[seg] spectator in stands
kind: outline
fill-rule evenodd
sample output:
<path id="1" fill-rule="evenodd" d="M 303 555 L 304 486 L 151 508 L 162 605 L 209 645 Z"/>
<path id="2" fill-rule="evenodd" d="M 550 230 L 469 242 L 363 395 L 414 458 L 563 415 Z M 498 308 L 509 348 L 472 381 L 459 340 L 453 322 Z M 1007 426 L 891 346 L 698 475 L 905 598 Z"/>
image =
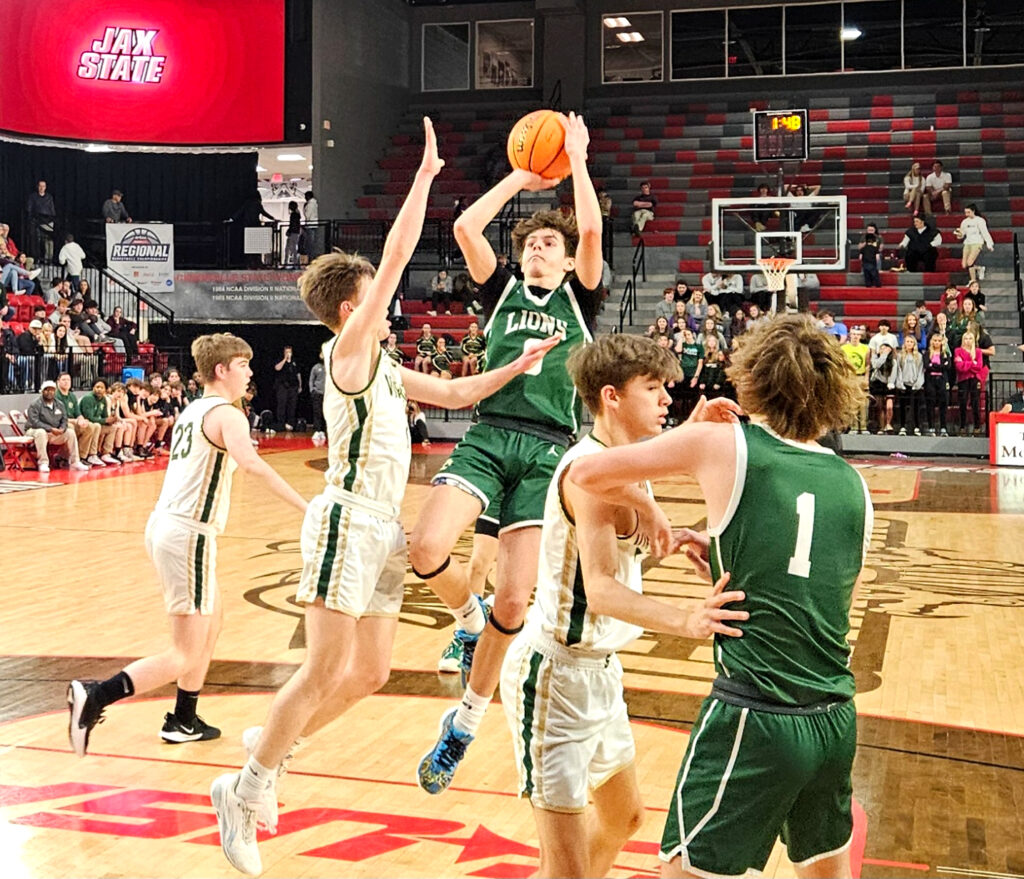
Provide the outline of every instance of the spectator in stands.
<path id="1" fill-rule="evenodd" d="M 175 419 L 179 416 L 182 410 L 188 405 L 188 401 L 184 393 L 184 384 L 179 380 L 169 381 L 166 387 L 168 387 L 170 392 L 170 400 L 173 407 Z"/>
<path id="2" fill-rule="evenodd" d="M 113 455 L 117 433 L 116 425 L 118 418 L 110 409 L 106 383 L 101 379 L 94 382 L 91 392 L 85 395 L 79 400 L 80 413 L 89 421 L 100 426 L 99 455 L 102 463 L 109 465 L 116 465 L 121 462 Z"/>
<path id="3" fill-rule="evenodd" d="M 871 354 L 868 345 L 863 342 L 863 327 L 854 325 L 850 327 L 848 341 L 840 345 L 843 353 L 854 372 L 860 379 L 865 393 L 864 404 L 858 413 L 855 421 L 850 427 L 850 432 L 860 434 L 867 433 L 868 413 L 868 375 Z"/>
<path id="4" fill-rule="evenodd" d="M 17 337 L 18 351 L 18 362 L 21 374 L 21 384 L 23 392 L 28 392 L 35 384 L 38 366 L 43 352 L 40 342 L 41 329 L 42 325 L 40 321 L 34 320 L 29 323 L 27 331 L 22 333 Z"/>
<path id="5" fill-rule="evenodd" d="M 659 315 L 645 333 L 646 336 L 656 341 L 662 336 L 669 337 L 671 332 L 669 322 L 664 316 Z"/>
<path id="6" fill-rule="evenodd" d="M 149 449 L 149 439 L 155 427 L 154 419 L 144 414 L 142 400 L 144 392 L 139 382 L 135 380 L 138 393 L 133 392 L 120 382 L 116 382 L 111 385 L 108 399 L 109 411 L 114 418 L 113 427 L 113 456 L 118 463 L 127 463 L 152 458 L 153 454 Z"/>
<path id="7" fill-rule="evenodd" d="M 676 301 L 685 303 L 689 302 L 692 296 L 692 291 L 685 279 L 677 278 L 675 286 L 675 295 L 674 297 Z"/>
<path id="8" fill-rule="evenodd" d="M 134 360 L 138 354 L 138 348 L 137 327 L 135 323 L 124 318 L 121 306 L 115 306 L 108 321 L 109 327 L 109 335 L 113 338 L 121 341 L 130 360 Z"/>
<path id="9" fill-rule="evenodd" d="M 728 272 L 722 275 L 722 286 L 718 304 L 724 313 L 732 314 L 736 308 L 741 307 L 744 300 L 744 287 L 743 276 L 739 273 Z"/>
<path id="10" fill-rule="evenodd" d="M 601 188 L 597 193 L 599 208 L 602 216 L 610 219 L 612 215 L 613 203 L 611 198 L 605 189 Z"/>
<path id="11" fill-rule="evenodd" d="M 65 242 L 59 253 L 58 258 L 60 265 L 64 267 L 65 274 L 73 287 L 78 287 L 80 281 L 86 254 L 79 244 L 75 240 L 73 234 L 68 233 L 65 237 Z"/>
<path id="12" fill-rule="evenodd" d="M 820 216 L 817 212 L 805 210 L 794 211 L 793 219 L 794 225 L 801 233 L 810 232 Z M 785 189 L 786 194 L 795 197 L 810 197 L 817 196 L 820 192 L 821 184 L 805 184 L 797 182 L 792 184 L 786 184 Z"/>
<path id="13" fill-rule="evenodd" d="M 60 322 L 53 330 L 52 352 L 53 360 L 59 375 L 60 371 L 65 371 L 72 368 L 71 356 L 74 350 L 74 342 L 69 333 L 69 328 Z M 46 323 L 43 327 L 53 325 Z"/>
<path id="14" fill-rule="evenodd" d="M 684 325 L 676 339 L 675 352 L 679 355 L 683 376 L 675 385 L 671 395 L 677 404 L 675 416 L 679 421 L 684 420 L 697 402 L 699 379 L 703 368 L 704 354 L 702 346 L 697 343 L 693 330 Z"/>
<path id="15" fill-rule="evenodd" d="M 319 230 L 318 202 L 313 191 L 309 190 L 304 193 L 303 213 L 307 243 L 307 252 L 310 262 L 320 254 Z"/>
<path id="16" fill-rule="evenodd" d="M 469 325 L 467 334 L 463 338 L 461 346 L 463 368 L 461 374 L 465 376 L 477 374 L 480 370 L 480 360 L 484 356 L 486 343 L 484 337 L 479 331 L 479 324 L 475 321 Z"/>
<path id="17" fill-rule="evenodd" d="M 727 334 L 730 344 L 747 330 L 748 322 L 747 315 L 743 308 L 736 308 L 729 325 L 729 331 Z"/>
<path id="18" fill-rule="evenodd" d="M 746 320 L 745 331 L 748 331 L 758 324 L 769 320 L 769 315 L 761 310 L 761 308 L 755 303 L 751 303 Z"/>
<path id="19" fill-rule="evenodd" d="M 38 268 L 30 271 L 23 269 L 13 261 L 6 261 L 0 256 L 0 284 L 15 294 L 34 295 L 36 286 L 33 280 L 42 272 Z"/>
<path id="20" fill-rule="evenodd" d="M 951 211 L 952 175 L 945 171 L 941 161 L 937 160 L 932 163 L 932 172 L 926 177 L 923 204 L 925 214 L 932 215 L 934 208 L 934 202 L 941 199 L 944 211 L 948 215 Z"/>
<path id="21" fill-rule="evenodd" d="M 674 311 L 672 316 L 669 321 L 669 326 L 670 332 L 674 335 L 680 332 L 684 327 L 688 325 L 688 318 L 686 312 L 686 303 L 678 299 L 674 304 Z"/>
<path id="22" fill-rule="evenodd" d="M 430 281 L 431 300 L 432 304 L 428 314 L 435 317 L 443 304 L 445 314 L 451 314 L 450 308 L 452 295 L 453 283 L 446 270 L 441 268 Z"/>
<path id="23" fill-rule="evenodd" d="M 724 316 L 720 307 L 714 304 L 709 304 L 708 308 L 707 319 L 713 319 L 717 328 L 717 332 L 725 337 L 726 345 L 722 350 L 727 350 L 729 341 L 728 330 L 731 321 Z"/>
<path id="24" fill-rule="evenodd" d="M 764 232 L 772 216 L 778 216 L 779 212 L 773 212 L 765 210 L 755 210 L 751 212 L 751 222 L 757 232 Z M 766 198 L 770 197 L 770 188 L 767 183 L 762 182 L 758 186 L 754 197 L 762 198 Z"/>
<path id="25" fill-rule="evenodd" d="M 723 395 L 726 381 L 725 371 L 726 365 L 726 356 L 719 346 L 719 338 L 714 335 L 709 335 L 702 341 L 698 336 L 697 343 L 702 345 L 704 353 L 703 365 L 698 382 L 699 391 L 710 400 Z"/>
<path id="26" fill-rule="evenodd" d="M 89 299 L 93 298 L 91 292 L 91 287 L 88 281 L 82 278 L 77 286 L 77 289 L 72 291 L 73 296 L 67 297 L 72 300 L 77 299 Z"/>
<path id="27" fill-rule="evenodd" d="M 38 339 L 39 344 L 42 350 L 42 366 L 40 374 L 41 379 L 55 380 L 58 370 L 58 362 L 55 356 L 56 350 L 54 330 L 52 325 L 45 318 L 41 320 L 37 319 L 40 324 L 40 329 Z"/>
<path id="28" fill-rule="evenodd" d="M 876 406 L 878 433 L 893 433 L 892 425 L 894 394 L 891 382 L 895 368 L 895 337 L 886 331 L 883 341 L 879 343 L 877 348 L 872 348 L 871 369 L 869 376 L 869 390 Z M 879 323 L 879 332 L 871 341 L 882 335 L 882 322 Z"/>
<path id="29" fill-rule="evenodd" d="M 654 219 L 657 202 L 657 197 L 651 192 L 651 184 L 647 181 L 643 181 L 640 187 L 640 193 L 633 199 L 632 226 L 631 230 L 634 235 L 638 235 L 642 233 L 647 223 Z"/>
<path id="30" fill-rule="evenodd" d="M 416 340 L 416 355 L 414 361 L 414 369 L 421 372 L 429 373 L 434 355 L 437 349 L 437 340 L 432 334 L 430 324 L 425 323 L 421 328 L 421 334 Z"/>
<path id="31" fill-rule="evenodd" d="M 60 317 L 60 325 L 67 327 L 67 336 L 73 343 L 72 354 L 92 354 L 92 344 L 88 337 L 73 328 L 72 316 L 69 311 Z"/>
<path id="32" fill-rule="evenodd" d="M 83 303 L 86 323 L 92 328 L 95 334 L 95 341 L 101 344 L 111 344 L 119 354 L 126 354 L 126 344 L 119 338 L 111 334 L 111 325 L 105 321 L 99 311 L 98 303 L 94 300 L 88 300 Z"/>
<path id="33" fill-rule="evenodd" d="M 34 439 L 37 455 L 39 473 L 48 473 L 50 469 L 48 450 L 49 446 L 66 446 L 71 470 L 76 471 L 89 471 L 90 465 L 80 461 L 76 431 L 69 426 L 67 413 L 62 405 L 55 400 L 57 387 L 55 381 L 43 381 L 40 390 L 41 395 L 26 409 L 26 435 Z"/>
<path id="34" fill-rule="evenodd" d="M 913 338 L 919 351 L 923 353 L 927 346 L 927 337 L 925 331 L 921 325 L 916 312 L 909 312 L 904 318 L 899 336 L 899 343 L 901 350 L 904 346 L 904 343 L 907 337 Z"/>
<path id="35" fill-rule="evenodd" d="M 482 305 L 477 301 L 478 289 L 473 283 L 468 272 L 461 272 L 452 279 L 452 296 L 454 300 L 463 304 L 463 309 L 466 314 L 476 314 L 482 311 Z"/>
<path id="36" fill-rule="evenodd" d="M 747 300 L 752 303 L 757 305 L 760 310 L 764 312 L 768 312 L 772 310 L 773 300 L 773 292 L 769 290 L 767 280 L 762 272 L 758 271 L 751 274 L 749 278 Z"/>
<path id="37" fill-rule="evenodd" d="M 18 385 L 19 366 L 18 364 L 19 348 L 16 335 L 10 327 L 6 316 L 0 315 L 0 347 L 4 368 L 0 376 L 0 388 L 7 393 L 17 393 Z"/>
<path id="38" fill-rule="evenodd" d="M 881 247 L 877 232 L 877 226 L 873 223 L 868 223 L 862 238 L 858 245 L 862 265 L 862 269 L 865 287 L 882 287 L 879 271 L 881 257 Z"/>
<path id="39" fill-rule="evenodd" d="M 78 333 L 86 337 L 91 345 L 95 344 L 98 340 L 96 330 L 88 320 L 88 316 L 85 312 L 85 301 L 81 300 L 74 300 L 70 307 L 70 316 L 72 328 Z"/>
<path id="40" fill-rule="evenodd" d="M 810 309 L 809 305 L 811 298 L 816 298 L 820 293 L 820 281 L 816 274 L 803 272 L 795 273 L 791 272 L 787 275 L 785 284 L 786 296 L 786 309 L 794 308 L 800 313 L 807 313 Z"/>
<path id="41" fill-rule="evenodd" d="M 308 379 L 308 386 L 311 398 L 313 435 L 311 439 L 315 442 L 326 440 L 326 425 L 323 412 L 323 406 L 326 382 L 326 372 L 323 359 L 322 348 L 319 353 L 318 360 L 312 367 Z"/>
<path id="42" fill-rule="evenodd" d="M 914 314 L 916 314 L 919 322 L 926 334 L 934 320 L 934 316 L 928 307 L 924 299 L 919 299 L 915 301 L 915 307 Z"/>
<path id="43" fill-rule="evenodd" d="M 948 436 L 947 427 L 947 415 L 950 393 L 950 379 L 953 367 L 953 361 L 944 336 L 938 333 L 934 333 L 929 337 L 928 346 L 924 356 L 924 394 L 925 410 L 929 427 L 928 434 L 935 437 L 937 428 L 940 436 Z"/>
<path id="44" fill-rule="evenodd" d="M 895 367 L 890 374 L 889 385 L 890 389 L 894 389 L 899 403 L 900 425 L 899 436 L 905 436 L 911 431 L 917 436 L 921 435 L 920 425 L 923 419 L 923 395 L 924 377 L 923 358 L 913 335 L 906 335 L 895 361 Z"/>
<path id="45" fill-rule="evenodd" d="M 956 349 L 954 355 L 960 414 L 960 434 L 963 435 L 966 428 L 967 436 L 973 436 L 976 431 L 981 432 L 979 402 L 981 385 L 987 379 L 988 369 L 984 366 L 982 352 L 976 347 L 976 340 L 972 331 L 966 330 L 963 335 L 960 344 Z M 972 424 L 967 428 L 967 409 L 970 405 L 972 416 Z"/>
<path id="46" fill-rule="evenodd" d="M 819 324 L 822 329 L 827 333 L 836 337 L 841 345 L 847 341 L 849 333 L 846 323 L 836 321 L 833 313 L 827 309 L 823 309 L 818 312 Z"/>
<path id="47" fill-rule="evenodd" d="M 928 332 L 928 343 L 930 347 L 932 337 L 937 336 L 941 337 L 943 341 L 943 349 L 951 358 L 953 348 L 950 347 L 949 336 L 949 321 L 948 314 L 945 310 L 938 312 Z"/>
<path id="48" fill-rule="evenodd" d="M 53 239 L 56 217 L 55 203 L 52 194 L 47 191 L 47 182 L 43 180 L 38 180 L 36 190 L 27 197 L 26 212 L 34 239 L 34 251 L 41 260 L 49 264 L 53 262 L 54 243 Z"/>
<path id="49" fill-rule="evenodd" d="M 719 329 L 718 325 L 713 316 L 709 315 L 703 322 L 700 331 L 696 337 L 696 343 L 704 348 L 705 352 L 708 350 L 707 341 L 713 338 L 716 342 L 716 350 L 723 354 L 727 347 L 727 341 L 723 332 Z M 707 358 L 705 358 L 705 366 L 707 366 Z"/>
<path id="50" fill-rule="evenodd" d="M 34 260 L 25 253 L 19 250 L 10 233 L 10 226 L 4 223 L 0 225 L 0 253 L 10 258 L 21 268 L 30 271 L 34 268 Z"/>
<path id="51" fill-rule="evenodd" d="M 969 320 L 967 327 L 967 331 L 971 332 L 975 339 L 976 346 L 983 356 L 983 363 L 987 368 L 990 362 L 990 358 L 995 355 L 995 346 L 991 337 L 986 330 L 983 324 L 976 320 Z"/>
<path id="52" fill-rule="evenodd" d="M 101 212 L 103 218 L 106 223 L 132 223 L 133 221 L 123 201 L 123 194 L 119 189 L 114 189 L 111 196 L 103 204 Z"/>
<path id="53" fill-rule="evenodd" d="M 1000 409 L 1000 413 L 1005 414 L 1013 413 L 1018 414 L 1024 413 L 1024 383 L 1018 382 L 1016 391 Z"/>
<path id="54" fill-rule="evenodd" d="M 425 448 L 430 447 L 430 441 L 426 419 L 419 406 L 415 401 L 409 400 L 406 406 L 406 410 L 412 443 L 419 443 Z"/>
<path id="55" fill-rule="evenodd" d="M 986 295 L 981 291 L 980 282 L 976 279 L 972 279 L 969 283 L 967 291 L 964 294 L 964 298 L 969 297 L 974 299 L 976 307 L 981 312 L 987 311 L 986 304 Z"/>
<path id="56" fill-rule="evenodd" d="M 276 415 L 278 423 L 283 425 L 284 430 L 291 431 L 295 422 L 298 397 L 301 390 L 301 374 L 298 366 L 293 360 L 293 350 L 291 346 L 284 346 L 282 359 L 275 364 L 274 368 L 276 373 L 274 386 L 277 405 Z"/>
<path id="57" fill-rule="evenodd" d="M 286 236 L 284 256 L 284 267 L 299 267 L 299 239 L 302 232 L 302 226 L 301 215 L 296 201 L 289 201 L 287 206 L 288 212 L 288 224 L 286 230 Z"/>
<path id="58" fill-rule="evenodd" d="M 888 319 L 884 318 L 878 322 L 878 330 L 875 335 L 870 338 L 868 342 L 872 355 L 877 354 L 883 344 L 887 345 L 895 351 L 899 346 L 899 342 L 896 336 L 891 331 L 891 324 Z"/>
<path id="59" fill-rule="evenodd" d="M 702 289 L 696 288 L 692 291 L 691 299 L 686 305 L 686 312 L 689 324 L 692 330 L 696 333 L 704 319 L 707 315 L 708 305 L 705 294 Z"/>
<path id="60" fill-rule="evenodd" d="M 915 272 L 919 271 L 934 272 L 938 255 L 938 246 L 942 243 L 941 235 L 934 226 L 929 226 L 921 216 L 914 216 L 912 225 L 906 232 L 899 246 L 904 252 L 907 271 Z"/>
<path id="61" fill-rule="evenodd" d="M 663 299 L 656 304 L 655 309 L 655 317 L 665 317 L 667 321 L 671 321 L 675 314 L 675 287 L 667 287 L 663 289 Z"/>
<path id="62" fill-rule="evenodd" d="M 69 425 L 74 429 L 77 439 L 80 460 L 94 467 L 104 467 L 105 463 L 98 456 L 101 429 L 101 425 L 91 421 L 82 414 L 79 403 L 71 388 L 73 379 L 68 371 L 61 371 L 56 379 L 56 399 L 63 407 L 66 413 Z"/>
<path id="63" fill-rule="evenodd" d="M 169 439 L 176 415 L 175 410 L 170 400 L 170 388 L 166 385 L 155 386 L 151 385 L 146 403 L 147 409 L 152 412 L 156 413 L 156 420 L 157 428 L 154 439 L 154 454 L 160 456 L 168 456 L 171 452 L 164 445 L 165 441 L 169 447 Z"/>
<path id="64" fill-rule="evenodd" d="M 400 366 L 404 365 L 404 356 L 398 344 L 398 338 L 396 333 L 392 332 L 389 335 L 384 345 L 384 353 L 391 358 L 394 362 Z"/>
<path id="65" fill-rule="evenodd" d="M 962 261 L 962 267 L 968 270 L 971 281 L 984 277 L 984 267 L 976 264 L 984 246 L 990 252 L 994 250 L 993 240 L 984 217 L 978 214 L 976 205 L 972 203 L 964 207 L 964 217 L 959 226 L 954 232 L 955 236 L 963 242 Z"/>
<path id="66" fill-rule="evenodd" d="M 431 361 L 431 367 L 430 374 L 434 376 L 447 380 L 452 379 L 452 364 L 454 360 L 447 348 L 447 342 L 444 336 L 439 336 L 436 341 L 436 349 Z"/>
<path id="67" fill-rule="evenodd" d="M 203 395 L 203 389 L 197 373 L 194 373 L 192 377 L 187 380 L 185 387 L 185 396 L 188 402 L 192 402 Z M 250 382 L 249 388 L 253 389 L 253 397 L 256 393 L 256 386 L 254 382 Z"/>
<path id="68" fill-rule="evenodd" d="M 920 163 L 914 161 L 903 180 L 905 208 L 912 209 L 915 214 L 919 211 L 925 192 L 925 179 L 920 170 Z"/>

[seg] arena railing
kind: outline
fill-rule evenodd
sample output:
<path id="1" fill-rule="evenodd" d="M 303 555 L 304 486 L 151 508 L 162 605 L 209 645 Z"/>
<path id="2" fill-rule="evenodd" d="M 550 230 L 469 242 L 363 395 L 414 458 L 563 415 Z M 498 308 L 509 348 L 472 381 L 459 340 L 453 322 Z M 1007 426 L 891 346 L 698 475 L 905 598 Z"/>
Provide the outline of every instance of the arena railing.
<path id="1" fill-rule="evenodd" d="M 1020 246 L 1019 235 L 1015 232 L 1013 236 L 1013 257 L 1014 277 L 1018 322 L 1021 335 L 1021 344 L 1024 344 L 1024 279 L 1022 279 Z"/>
<path id="2" fill-rule="evenodd" d="M 148 340 L 148 325 L 155 323 L 166 324 L 170 335 L 174 336 L 175 324 L 175 312 L 165 304 L 157 300 L 133 282 L 114 270 L 104 266 L 96 266 L 96 270 L 102 281 L 93 291 L 96 300 L 104 317 L 109 317 L 115 307 L 120 306 L 124 317 L 137 325 L 139 341 Z"/>
<path id="3" fill-rule="evenodd" d="M 619 306 L 618 332 L 623 332 L 625 324 L 628 323 L 631 327 L 633 323 L 632 315 L 636 302 L 635 283 L 631 278 L 626 283 Z"/>

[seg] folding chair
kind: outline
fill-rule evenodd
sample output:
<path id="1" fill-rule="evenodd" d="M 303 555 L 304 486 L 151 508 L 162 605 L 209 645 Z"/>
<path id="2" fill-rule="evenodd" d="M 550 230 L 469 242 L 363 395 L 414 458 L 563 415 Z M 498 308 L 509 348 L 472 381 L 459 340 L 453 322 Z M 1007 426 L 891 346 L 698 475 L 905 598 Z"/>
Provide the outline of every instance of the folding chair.
<path id="1" fill-rule="evenodd" d="M 33 439 L 24 435 L 17 425 L 8 414 L 0 410 L 0 453 L 4 466 L 14 470 L 25 470 L 26 463 L 38 466 L 35 444 Z"/>
<path id="2" fill-rule="evenodd" d="M 58 446 L 48 442 L 48 446 L 52 449 L 50 460 L 52 467 L 56 469 L 70 463 L 69 450 L 67 446 L 63 444 Z M 36 457 L 34 441 L 31 437 L 26 437 L 27 425 L 27 419 L 24 413 L 13 408 L 10 412 L 10 419 L 17 433 L 32 443 L 31 447 Z"/>

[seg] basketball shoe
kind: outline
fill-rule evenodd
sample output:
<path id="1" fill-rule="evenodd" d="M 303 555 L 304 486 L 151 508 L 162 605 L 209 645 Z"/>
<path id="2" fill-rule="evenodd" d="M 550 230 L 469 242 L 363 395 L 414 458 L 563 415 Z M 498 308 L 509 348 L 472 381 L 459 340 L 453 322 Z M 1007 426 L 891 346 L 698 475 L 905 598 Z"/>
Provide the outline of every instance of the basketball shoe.
<path id="1" fill-rule="evenodd" d="M 455 631 L 453 641 L 461 641 L 462 649 L 461 665 L 460 667 L 462 687 L 467 685 L 469 678 L 476 646 L 481 633 L 472 634 L 460 628 Z M 484 617 L 485 628 L 491 613 L 491 607 L 479 595 L 473 595 L 479 604 Z"/>
<path id="2" fill-rule="evenodd" d="M 441 655 L 438 664 L 438 671 L 442 673 L 459 673 L 462 669 L 463 651 L 464 653 L 463 643 L 457 635 L 453 635 L 452 639 L 448 644 Z"/>
<path id="3" fill-rule="evenodd" d="M 162 740 L 171 744 L 218 739 L 221 735 L 221 730 L 205 723 L 203 719 L 197 715 L 191 724 L 186 725 L 173 713 L 167 713 L 160 734 Z"/>
<path id="4" fill-rule="evenodd" d="M 247 756 L 251 757 L 256 749 L 263 727 L 261 726 L 253 726 L 244 730 L 242 736 L 242 743 Z M 277 776 L 280 777 L 286 774 L 288 770 L 288 764 L 293 758 L 297 750 L 301 747 L 301 743 L 297 740 L 288 751 L 277 770 Z"/>
<path id="5" fill-rule="evenodd" d="M 68 685 L 67 696 L 70 714 L 69 723 L 69 741 L 76 755 L 81 758 L 86 755 L 91 730 L 104 720 L 103 710 L 96 695 L 100 684 L 96 681 L 84 681 L 74 680 Z"/>
<path id="6" fill-rule="evenodd" d="M 264 829 L 276 833 L 276 816 L 277 812 L 276 795 L 273 784 L 269 785 L 260 800 L 256 802 L 248 802 L 241 799 L 235 791 L 239 773 L 227 773 L 216 778 L 210 787 L 210 796 L 217 818 L 222 851 L 229 862 L 239 871 L 252 876 L 257 876 L 263 871 L 256 838 L 257 829 Z M 269 807 L 273 803 L 272 814 Z"/>
<path id="7" fill-rule="evenodd" d="M 457 707 L 448 711 L 442 718 L 439 738 L 433 748 L 424 755 L 418 766 L 417 776 L 420 787 L 429 794 L 439 794 L 445 791 L 450 785 L 457 767 L 465 755 L 468 745 L 474 740 L 474 736 L 455 729 L 453 723 L 457 711 Z"/>

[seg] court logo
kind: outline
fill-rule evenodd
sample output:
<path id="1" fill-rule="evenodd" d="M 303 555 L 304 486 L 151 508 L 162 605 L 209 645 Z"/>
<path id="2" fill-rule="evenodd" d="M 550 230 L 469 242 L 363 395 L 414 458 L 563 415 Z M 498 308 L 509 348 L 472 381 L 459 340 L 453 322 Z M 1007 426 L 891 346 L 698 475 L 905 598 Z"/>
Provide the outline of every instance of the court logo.
<path id="1" fill-rule="evenodd" d="M 154 46 L 159 30 L 115 27 L 106 27 L 101 38 L 93 40 L 90 50 L 83 52 L 80 57 L 76 75 L 81 79 L 141 84 L 156 84 L 162 80 L 167 56 L 158 54 Z"/>
<path id="2" fill-rule="evenodd" d="M 112 248 L 110 259 L 117 261 L 144 262 L 158 262 L 167 263 L 170 258 L 170 244 L 162 242 L 155 232 L 149 229 L 138 227 L 129 230 L 122 238 L 120 242 L 115 243 Z"/>

